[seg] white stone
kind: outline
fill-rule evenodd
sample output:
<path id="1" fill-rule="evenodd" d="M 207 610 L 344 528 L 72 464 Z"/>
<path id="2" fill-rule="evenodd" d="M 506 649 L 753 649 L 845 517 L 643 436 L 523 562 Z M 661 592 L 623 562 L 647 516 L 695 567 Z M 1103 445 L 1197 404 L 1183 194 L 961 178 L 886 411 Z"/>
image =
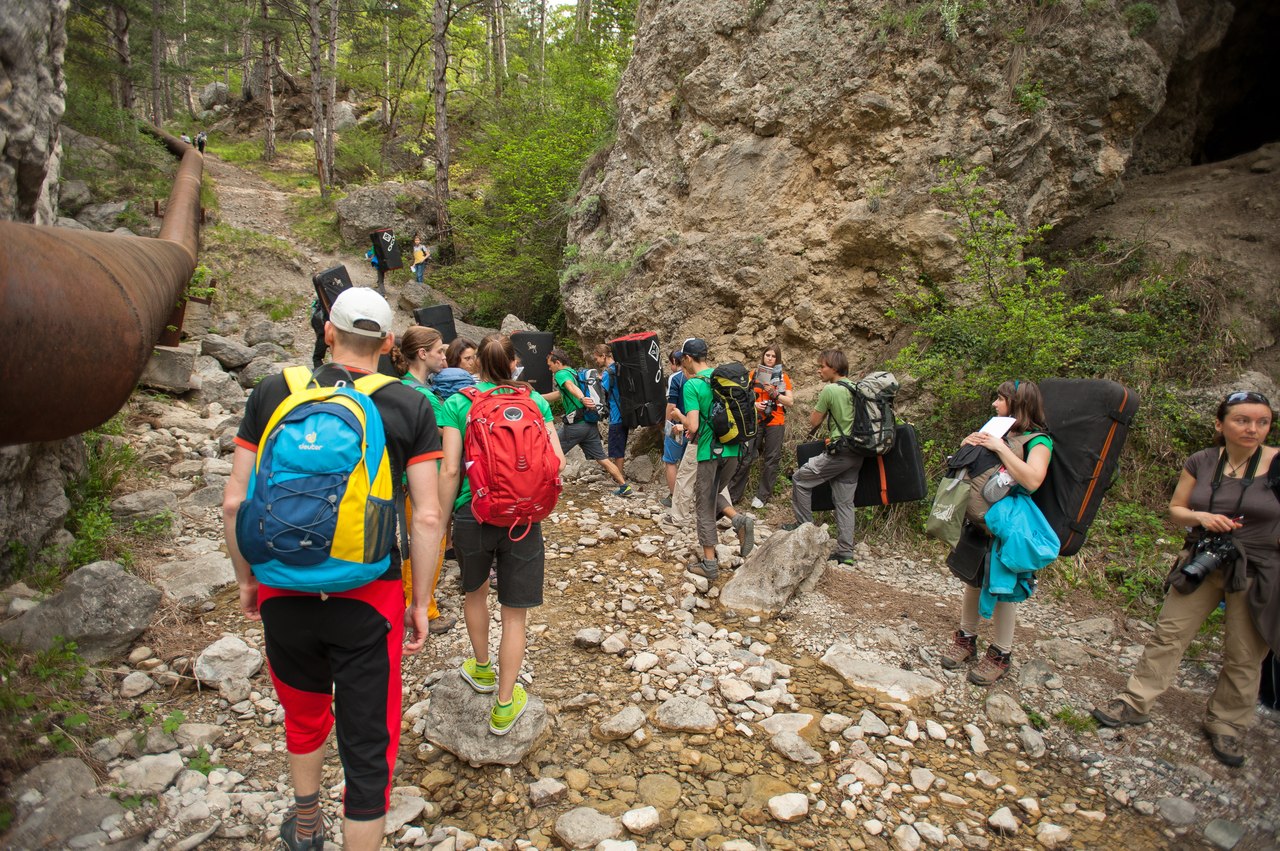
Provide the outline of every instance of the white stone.
<path id="1" fill-rule="evenodd" d="M 921 845 L 921 840 L 919 835 L 913 826 L 908 824 L 903 824 L 894 830 L 893 835 L 894 847 L 900 851 L 917 851 Z"/>
<path id="2" fill-rule="evenodd" d="M 777 820 L 785 823 L 796 822 L 806 817 L 809 809 L 809 802 L 807 796 L 801 793 L 796 792 L 774 796 L 768 800 L 768 808 L 773 817 Z"/>
<path id="3" fill-rule="evenodd" d="M 1020 824 L 1008 806 L 997 809 L 986 821 L 993 830 L 1002 835 L 1011 836 L 1017 833 L 1020 828 Z"/>
<path id="4" fill-rule="evenodd" d="M 625 812 L 621 818 L 623 824 L 630 833 L 644 836 L 650 833 L 660 825 L 660 814 L 654 806 L 646 806 Z"/>

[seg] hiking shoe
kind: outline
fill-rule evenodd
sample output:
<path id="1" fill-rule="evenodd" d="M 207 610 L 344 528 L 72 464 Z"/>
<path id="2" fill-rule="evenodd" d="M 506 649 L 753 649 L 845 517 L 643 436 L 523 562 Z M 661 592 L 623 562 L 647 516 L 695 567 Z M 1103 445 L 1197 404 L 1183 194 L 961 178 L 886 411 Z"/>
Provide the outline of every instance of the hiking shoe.
<path id="1" fill-rule="evenodd" d="M 835 553 L 830 555 L 830 560 L 835 562 L 840 565 L 845 566 L 854 566 L 856 563 L 854 556 Z"/>
<path id="2" fill-rule="evenodd" d="M 322 816 L 315 833 L 306 840 L 300 840 L 297 836 L 297 815 L 296 808 L 290 808 L 280 828 L 280 837 L 288 851 L 307 851 L 307 849 L 325 849 L 325 828 Z"/>
<path id="3" fill-rule="evenodd" d="M 522 685 L 515 684 L 511 703 L 505 707 L 495 704 L 491 710 L 489 728 L 491 733 L 501 736 L 508 733 L 527 708 L 527 695 Z"/>
<path id="4" fill-rule="evenodd" d="M 457 620 L 456 616 L 448 616 L 442 615 L 429 621 L 429 633 L 438 635 L 450 631 L 456 624 Z"/>
<path id="5" fill-rule="evenodd" d="M 988 645 L 987 652 L 975 667 L 969 672 L 968 679 L 970 683 L 982 686 L 990 686 L 1003 677 L 1010 667 L 1011 654 L 999 651 L 994 645 Z"/>
<path id="6" fill-rule="evenodd" d="M 476 659 L 472 657 L 464 662 L 460 669 L 461 675 L 477 693 L 491 693 L 497 690 L 496 675 L 492 662 L 488 667 L 483 669 L 479 667 Z"/>
<path id="7" fill-rule="evenodd" d="M 780 529 L 784 531 L 793 531 L 799 528 L 803 524 L 799 522 L 788 522 L 790 523 L 785 523 L 780 526 Z"/>
<path id="8" fill-rule="evenodd" d="M 660 504 L 664 507 L 671 508 L 673 503 L 672 498 L 669 496 L 661 499 Z"/>
<path id="9" fill-rule="evenodd" d="M 1224 764 L 1233 767 L 1241 766 L 1245 760 L 1242 742 L 1239 738 L 1231 735 L 1215 733 L 1206 729 L 1205 732 L 1208 738 L 1212 752 L 1217 759 Z"/>
<path id="10" fill-rule="evenodd" d="M 940 663 L 944 669 L 955 670 L 963 667 L 977 657 L 977 636 L 967 634 L 960 630 L 956 630 L 951 641 L 940 653 Z"/>
<path id="11" fill-rule="evenodd" d="M 752 508 L 757 510 L 765 508 L 765 504 L 759 497 L 755 497 L 752 499 L 751 506 Z"/>
<path id="12" fill-rule="evenodd" d="M 1117 698 L 1112 700 L 1104 707 L 1095 708 L 1092 712 L 1093 717 L 1102 725 L 1112 728 L 1150 723 L 1150 717 L 1139 712 L 1122 699 Z"/>
<path id="13" fill-rule="evenodd" d="M 740 543 L 740 555 L 745 559 L 750 553 L 754 547 L 754 518 L 746 514 L 737 514 L 733 519 L 732 524 Z"/>
<path id="14" fill-rule="evenodd" d="M 630 484 L 624 484 L 614 491 L 614 495 L 620 497 L 630 497 L 634 492 Z"/>
<path id="15" fill-rule="evenodd" d="M 711 581 L 715 581 L 718 577 L 718 560 L 712 560 L 700 559 L 689 565 L 685 568 L 688 572 L 705 578 Z"/>

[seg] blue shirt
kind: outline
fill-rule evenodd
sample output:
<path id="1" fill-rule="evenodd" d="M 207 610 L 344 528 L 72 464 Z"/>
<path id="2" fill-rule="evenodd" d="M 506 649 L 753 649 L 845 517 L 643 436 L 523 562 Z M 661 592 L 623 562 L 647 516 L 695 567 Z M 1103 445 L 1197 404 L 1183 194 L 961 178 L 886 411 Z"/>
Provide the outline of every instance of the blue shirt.
<path id="1" fill-rule="evenodd" d="M 612 363 L 601 373 L 601 385 L 609 406 L 609 424 L 614 425 L 622 425 L 622 414 L 620 406 L 620 396 L 617 385 L 617 376 L 618 364 Z"/>
<path id="2" fill-rule="evenodd" d="M 677 371 L 669 377 L 667 395 L 667 403 L 675 405 L 682 414 L 687 413 L 684 403 L 683 394 L 683 388 L 687 378 L 683 371 Z"/>

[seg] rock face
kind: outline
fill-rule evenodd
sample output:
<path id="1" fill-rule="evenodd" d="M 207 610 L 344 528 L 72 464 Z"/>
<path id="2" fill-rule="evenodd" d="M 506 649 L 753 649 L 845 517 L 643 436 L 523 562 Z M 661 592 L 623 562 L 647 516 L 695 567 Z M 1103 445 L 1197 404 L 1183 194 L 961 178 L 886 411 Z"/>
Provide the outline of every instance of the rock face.
<path id="1" fill-rule="evenodd" d="M 391 182 L 359 187 L 337 203 L 339 225 L 343 240 L 368 246 L 368 233 L 381 228 L 392 228 L 400 240 L 411 240 L 415 230 L 427 238 L 433 234 L 437 211 L 434 199 L 434 190 L 428 181 L 413 181 L 405 183 Z"/>
<path id="2" fill-rule="evenodd" d="M 1116 5 L 1089 10 L 1077 5 L 965 7 L 949 42 L 932 16 L 917 34 L 884 22 L 882 4 L 859 0 L 839 6 L 802 0 L 744 3 L 733 0 L 648 0 L 639 4 L 635 50 L 619 89 L 617 142 L 581 186 L 568 236 L 583 260 L 566 272 L 562 293 L 571 324 L 589 338 L 603 337 L 634 321 L 656 329 L 665 340 L 696 334 L 710 340 L 713 359 L 741 358 L 772 338 L 804 355 L 833 345 L 849 348 L 852 359 L 877 354 L 896 329 L 885 313 L 893 298 L 885 277 L 898 275 L 904 260 L 946 288 L 960 259 L 948 219 L 929 192 L 941 157 L 987 167 L 986 178 L 1015 220 L 1037 223 L 1071 220 L 1116 197 L 1144 129 L 1158 114 L 1177 143 L 1147 139 L 1143 161 L 1163 168 L 1190 163 L 1197 154 L 1196 129 L 1214 117 L 1195 110 L 1207 101 L 1206 67 L 1222 56 L 1232 9 L 1213 0 L 1160 5 L 1157 22 L 1135 26 Z M 1201 94 L 1181 99 L 1181 119 L 1160 112 L 1179 74 Z"/>
<path id="3" fill-rule="evenodd" d="M 56 219 L 57 184 L 60 155 L 59 125 L 64 111 L 65 83 L 62 64 L 66 45 L 65 25 L 69 0 L 52 0 L 48 2 L 7 4 L 0 22 L 0 63 L 5 79 L 2 97 L 5 109 L 0 110 L 0 207 L 0 220 L 12 220 L 52 226 Z"/>
<path id="4" fill-rule="evenodd" d="M 30 649 L 43 650 L 52 647 L 57 636 L 74 641 L 81 656 L 90 663 L 107 660 L 123 651 L 148 625 L 161 597 L 161 592 L 147 583 L 127 573 L 116 562 L 100 561 L 80 568 L 68 577 L 61 591 L 22 616 L 6 623 L 0 631 L 0 637 Z"/>
<path id="5" fill-rule="evenodd" d="M 721 590 L 720 601 L 725 607 L 742 613 L 755 614 L 771 617 L 779 613 L 796 593 L 813 587 L 821 578 L 828 556 L 827 552 L 830 536 L 825 530 L 812 524 L 805 524 L 793 532 L 774 534 L 753 552 Z"/>

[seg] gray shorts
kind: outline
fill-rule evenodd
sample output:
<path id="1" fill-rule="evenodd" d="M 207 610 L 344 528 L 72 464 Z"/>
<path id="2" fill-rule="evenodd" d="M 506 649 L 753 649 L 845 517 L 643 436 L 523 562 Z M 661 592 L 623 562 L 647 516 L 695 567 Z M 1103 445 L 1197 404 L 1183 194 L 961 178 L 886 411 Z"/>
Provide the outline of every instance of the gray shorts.
<path id="1" fill-rule="evenodd" d="M 452 540 L 459 564 L 463 591 L 469 593 L 483 587 L 488 580 L 491 568 L 497 568 L 497 597 L 500 605 L 515 608 L 530 608 L 542 605 L 545 556 L 544 544 L 540 524 L 535 523 L 520 541 L 510 539 L 511 530 L 505 527 L 478 523 L 468 505 L 454 514 Z"/>
<path id="2" fill-rule="evenodd" d="M 559 431 L 558 435 L 563 453 L 567 456 L 571 449 L 580 446 L 586 459 L 592 461 L 606 460 L 606 454 L 600 435 L 598 423 L 577 422 L 570 424 L 564 424 Z"/>

